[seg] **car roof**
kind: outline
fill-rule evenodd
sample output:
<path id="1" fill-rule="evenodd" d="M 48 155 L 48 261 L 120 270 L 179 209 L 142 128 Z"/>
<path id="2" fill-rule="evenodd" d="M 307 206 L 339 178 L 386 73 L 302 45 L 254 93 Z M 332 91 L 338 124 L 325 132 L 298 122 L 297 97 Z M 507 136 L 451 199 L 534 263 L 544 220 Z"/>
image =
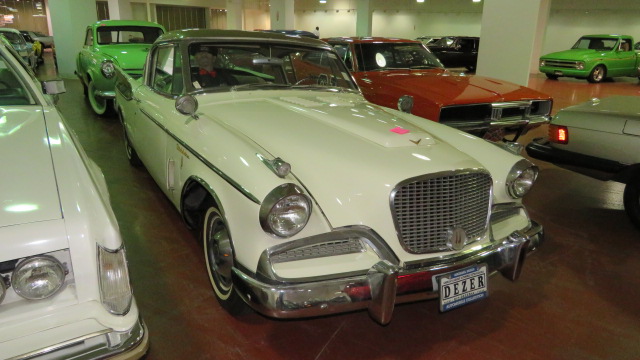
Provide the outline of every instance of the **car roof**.
<path id="1" fill-rule="evenodd" d="M 321 39 L 328 42 L 336 42 L 359 43 L 379 43 L 384 42 L 407 43 L 422 43 L 417 40 L 398 38 L 382 37 L 334 37 L 330 38 Z"/>
<path id="2" fill-rule="evenodd" d="M 229 30 L 209 29 L 185 29 L 183 30 L 177 30 L 165 33 L 158 38 L 156 42 L 192 40 L 210 40 L 233 41 L 252 41 L 250 40 L 295 43 L 299 45 L 330 48 L 325 42 L 315 39 L 306 37 L 287 35 L 276 33 L 256 31 Z"/>
<path id="3" fill-rule="evenodd" d="M 20 31 L 16 30 L 18 29 L 8 28 L 0 28 L 0 31 L 5 32 L 11 32 L 20 34 Z"/>
<path id="4" fill-rule="evenodd" d="M 154 22 L 134 20 L 102 20 L 89 25 L 94 27 L 107 26 L 144 26 L 164 28 L 163 26 L 159 24 Z"/>
<path id="5" fill-rule="evenodd" d="M 584 35 L 581 37 L 592 37 L 611 38 L 616 38 L 616 39 L 621 37 L 624 38 L 630 38 L 632 37 L 628 35 L 610 34 L 592 34 L 590 35 Z"/>

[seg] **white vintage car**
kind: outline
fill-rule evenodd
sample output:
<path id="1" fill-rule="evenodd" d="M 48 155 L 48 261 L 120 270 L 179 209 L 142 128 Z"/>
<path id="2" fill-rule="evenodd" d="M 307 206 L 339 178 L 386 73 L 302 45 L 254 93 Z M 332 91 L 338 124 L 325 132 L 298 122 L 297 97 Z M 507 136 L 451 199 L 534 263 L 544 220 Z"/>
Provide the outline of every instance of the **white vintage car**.
<path id="1" fill-rule="evenodd" d="M 626 184 L 623 197 L 625 209 L 632 222 L 640 229 L 640 99 L 636 96 L 614 96 L 601 99 L 595 98 L 590 101 L 563 109 L 557 113 L 549 126 L 549 136 L 545 138 L 536 138 L 526 147 L 527 153 L 532 157 L 552 163 L 600 180 L 612 180 Z"/>
<path id="2" fill-rule="evenodd" d="M 0 153 L 2 157 L 2 175 L 0 179 L 0 359 L 87 359 L 113 357 L 134 359 L 143 356 L 148 347 L 148 336 L 132 294 L 123 244 L 114 215 L 111 209 L 105 181 L 99 168 L 85 154 L 56 109 L 51 94 L 64 92 L 64 84 L 60 81 L 39 82 L 22 61 L 17 61 L 18 54 L 4 41 L 0 41 Z"/>
<path id="3" fill-rule="evenodd" d="M 119 70 L 116 88 L 117 110 L 124 127 L 124 141 L 131 164 L 143 164 L 179 211 L 190 228 L 199 229 L 211 283 L 221 305 L 232 313 L 247 304 L 264 315 L 279 318 L 310 317 L 367 308 L 376 322 L 389 323 L 396 303 L 439 297 L 443 311 L 487 297 L 488 276 L 498 271 L 510 279 L 518 279 L 525 255 L 535 249 L 543 239 L 542 227 L 531 220 L 520 200 L 535 182 L 538 169 L 529 162 L 497 145 L 438 123 L 366 102 L 346 68 L 329 45 L 318 40 L 258 32 L 211 30 L 183 30 L 162 35 L 151 48 L 143 77 L 136 80 Z"/>

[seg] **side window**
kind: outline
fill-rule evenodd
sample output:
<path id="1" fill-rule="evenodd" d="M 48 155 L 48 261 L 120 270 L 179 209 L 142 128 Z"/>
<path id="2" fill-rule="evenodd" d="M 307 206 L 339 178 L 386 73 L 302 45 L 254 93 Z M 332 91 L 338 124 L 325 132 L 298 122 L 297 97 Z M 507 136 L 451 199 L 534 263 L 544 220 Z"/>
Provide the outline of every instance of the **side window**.
<path id="1" fill-rule="evenodd" d="M 178 48 L 172 44 L 167 46 L 159 46 L 155 51 L 152 62 L 151 75 L 151 81 L 149 85 L 155 90 L 161 93 L 171 95 L 178 95 L 182 93 L 183 86 L 183 82 L 181 64 Z"/>
<path id="2" fill-rule="evenodd" d="M 627 51 L 632 51 L 631 40 L 627 39 L 622 39 L 621 42 L 619 50 L 622 51 L 626 52 Z"/>
<path id="3" fill-rule="evenodd" d="M 93 37 L 92 30 L 90 27 L 87 31 L 85 41 L 85 46 L 92 46 L 93 42 Z"/>
<path id="4" fill-rule="evenodd" d="M 353 59 L 349 45 L 336 44 L 334 47 L 340 58 L 345 64 L 348 69 L 348 70 L 352 71 L 354 70 L 352 61 L 352 57 Z"/>

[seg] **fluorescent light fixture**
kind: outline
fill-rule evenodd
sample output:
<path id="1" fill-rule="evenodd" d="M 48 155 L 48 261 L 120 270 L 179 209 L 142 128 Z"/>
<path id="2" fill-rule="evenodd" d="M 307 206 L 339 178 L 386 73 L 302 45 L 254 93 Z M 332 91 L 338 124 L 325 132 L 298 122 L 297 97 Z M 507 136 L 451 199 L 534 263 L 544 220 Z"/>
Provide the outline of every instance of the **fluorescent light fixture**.
<path id="1" fill-rule="evenodd" d="M 481 0 L 472 0 L 472 2 L 477 3 L 477 2 L 481 2 Z"/>
<path id="2" fill-rule="evenodd" d="M 419 3 L 424 3 L 424 0 L 415 0 Z"/>
<path id="3" fill-rule="evenodd" d="M 320 0 L 319 2 L 322 4 L 326 3 L 326 0 Z"/>

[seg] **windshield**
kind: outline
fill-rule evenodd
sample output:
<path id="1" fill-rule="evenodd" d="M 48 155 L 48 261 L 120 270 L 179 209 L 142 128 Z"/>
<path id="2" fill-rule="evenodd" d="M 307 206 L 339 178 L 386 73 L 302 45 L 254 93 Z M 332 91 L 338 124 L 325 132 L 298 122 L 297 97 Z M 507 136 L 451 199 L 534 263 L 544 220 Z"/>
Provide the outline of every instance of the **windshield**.
<path id="1" fill-rule="evenodd" d="M 12 44 L 24 44 L 25 42 L 24 38 L 20 35 L 20 34 L 12 32 L 4 31 L 0 33 L 0 34 L 4 35 Z"/>
<path id="2" fill-rule="evenodd" d="M 365 71 L 393 69 L 410 69 L 433 68 L 443 68 L 443 66 L 435 56 L 420 43 L 399 43 L 365 43 L 361 44 L 363 65 Z"/>
<path id="3" fill-rule="evenodd" d="M 436 47 L 451 47 L 453 44 L 455 40 L 453 37 L 444 37 L 440 39 L 433 44 Z"/>
<path id="4" fill-rule="evenodd" d="M 353 90 L 357 88 L 352 81 L 347 69 L 334 52 L 328 50 L 287 45 L 257 44 L 236 44 L 192 43 L 189 47 L 189 60 L 191 75 L 191 82 L 195 90 L 206 89 L 213 89 L 217 91 L 237 90 L 242 88 L 269 87 L 286 87 L 297 86 L 331 88 L 341 88 Z"/>
<path id="5" fill-rule="evenodd" d="M 2 56 L 0 56 L 0 106 L 15 105 L 24 105 L 33 104 L 34 102 L 25 87 L 20 76 L 10 64 L 9 60 Z M 5 48 L 17 59 L 21 59 L 19 55 L 10 47 Z M 26 69 L 26 63 L 21 65 Z"/>
<path id="6" fill-rule="evenodd" d="M 618 40 L 616 39 L 589 37 L 581 37 L 571 49 L 583 49 L 606 50 L 613 50 Z"/>
<path id="7" fill-rule="evenodd" d="M 113 44 L 142 43 L 147 44 L 151 44 L 163 33 L 162 29 L 156 27 L 138 26 L 104 26 L 102 27 L 98 27 L 97 32 L 98 44 L 102 45 Z"/>

